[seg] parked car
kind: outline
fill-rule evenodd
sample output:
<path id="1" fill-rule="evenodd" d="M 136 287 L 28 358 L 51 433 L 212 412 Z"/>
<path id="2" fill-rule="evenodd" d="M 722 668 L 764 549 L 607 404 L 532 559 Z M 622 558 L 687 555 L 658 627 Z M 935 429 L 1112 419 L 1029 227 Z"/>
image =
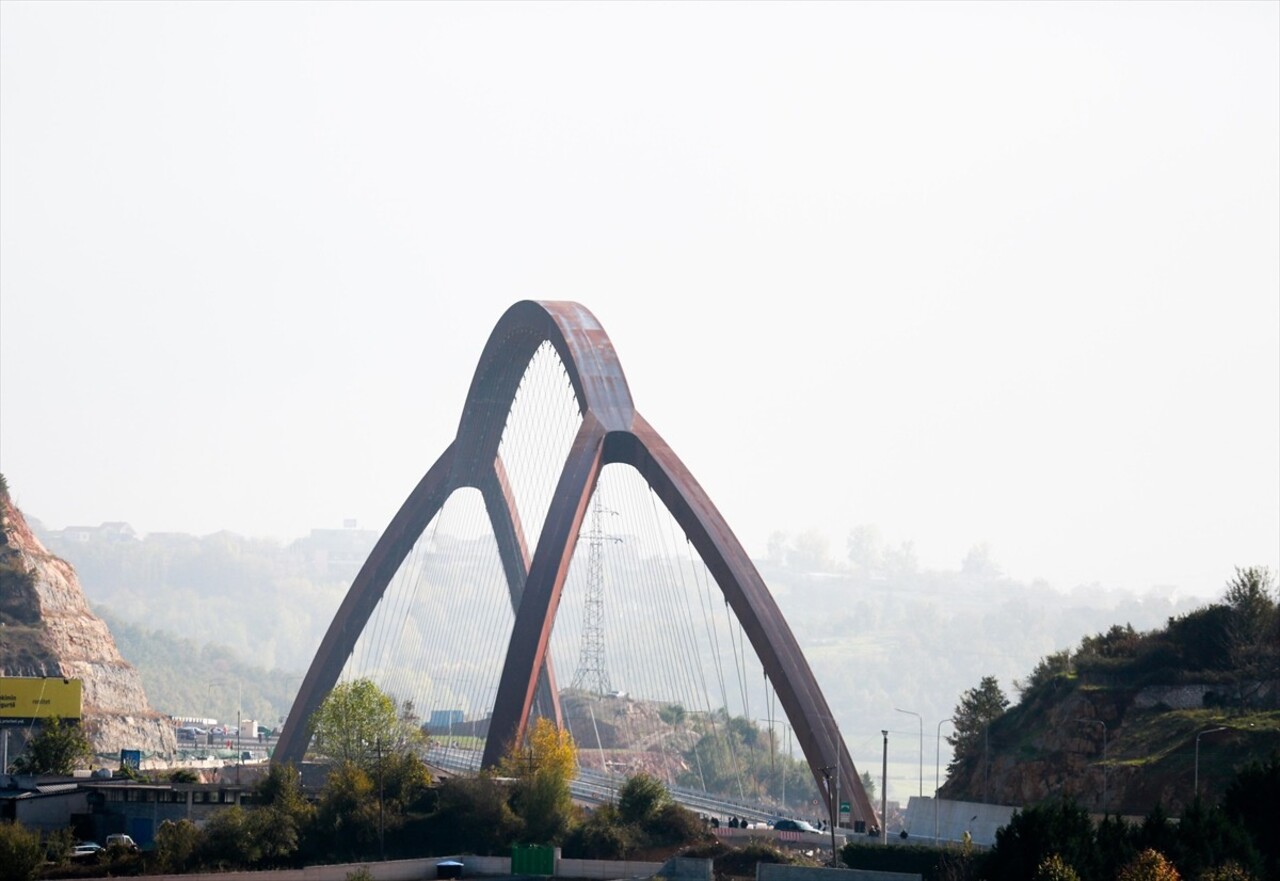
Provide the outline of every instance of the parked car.
<path id="1" fill-rule="evenodd" d="M 99 854 L 105 850 L 102 845 L 95 842 L 89 842 L 85 841 L 76 843 L 71 854 L 72 860 L 81 860 L 86 861 L 94 859 Z"/>
<path id="2" fill-rule="evenodd" d="M 108 835 L 105 840 L 107 849 L 118 846 L 132 853 L 137 853 L 140 849 L 134 840 L 129 835 L 120 833 Z"/>

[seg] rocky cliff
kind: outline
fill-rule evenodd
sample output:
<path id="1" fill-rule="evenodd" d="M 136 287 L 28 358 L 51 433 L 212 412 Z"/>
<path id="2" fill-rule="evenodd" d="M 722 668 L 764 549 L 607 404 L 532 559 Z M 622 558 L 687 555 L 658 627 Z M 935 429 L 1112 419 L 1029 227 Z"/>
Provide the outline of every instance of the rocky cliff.
<path id="1" fill-rule="evenodd" d="M 20 511 L 12 505 L 6 487 L 0 482 L 0 676 L 59 676 L 82 680 L 84 726 L 97 753 L 115 753 L 124 747 L 168 754 L 177 750 L 173 729 L 166 719 L 151 709 L 136 670 L 122 658 L 105 623 L 90 611 L 73 567 L 49 553 L 32 532 Z"/>
<path id="2" fill-rule="evenodd" d="M 1025 807 L 1062 797 L 1071 798 L 1095 813 L 1114 812 L 1141 817 L 1159 804 L 1176 815 L 1182 812 L 1198 793 L 1212 803 L 1220 799 L 1234 772 L 1250 761 L 1263 760 L 1280 746 L 1280 683 L 1264 682 L 1254 693 L 1255 707 L 1212 709 L 1221 686 L 1201 684 L 1134 687 L 1063 683 L 1054 691 L 1016 707 L 991 725 L 987 745 L 952 771 L 940 791 L 943 798 Z M 1203 745 L 1196 743 L 1207 732 Z"/>

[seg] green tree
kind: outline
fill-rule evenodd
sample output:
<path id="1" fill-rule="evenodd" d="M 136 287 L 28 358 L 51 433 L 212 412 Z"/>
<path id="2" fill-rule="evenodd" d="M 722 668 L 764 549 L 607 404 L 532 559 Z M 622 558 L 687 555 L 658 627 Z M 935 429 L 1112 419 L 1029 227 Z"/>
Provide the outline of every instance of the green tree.
<path id="1" fill-rule="evenodd" d="M 385 810 L 398 820 L 405 810 L 420 800 L 433 781 L 428 768 L 419 757 L 410 751 L 385 754 L 373 772 L 375 783 L 380 786 Z"/>
<path id="2" fill-rule="evenodd" d="M 1280 775 L 1280 753 L 1273 753 L 1267 760 L 1250 762 L 1238 772 L 1227 788 L 1222 805 L 1224 812 L 1233 822 L 1248 832 L 1264 863 L 1263 874 L 1270 878 L 1280 878 L 1280 838 L 1274 831 L 1280 828 Z"/>
<path id="3" fill-rule="evenodd" d="M 659 780 L 643 771 L 628 778 L 619 791 L 618 812 L 624 823 L 644 823 L 657 814 L 671 799 L 666 786 Z"/>
<path id="4" fill-rule="evenodd" d="M 677 728 L 683 725 L 686 715 L 686 711 L 683 705 L 677 703 L 665 705 L 659 709 L 659 718 L 666 724 Z"/>
<path id="5" fill-rule="evenodd" d="M 1275 578 L 1266 567 L 1236 568 L 1236 576 L 1228 583 L 1223 599 L 1230 611 L 1226 624 L 1227 649 L 1235 679 L 1237 700 L 1243 706 L 1262 685 L 1262 681 L 1276 676 L 1280 671 L 1280 615 L 1274 598 Z"/>
<path id="6" fill-rule="evenodd" d="M 985 868 L 987 877 L 1004 879 L 1031 878 L 1046 859 L 1055 855 L 1084 878 L 1097 878 L 1093 828 L 1086 810 L 1071 801 L 1058 801 L 1039 805 L 1014 813 L 1009 823 L 997 831 L 995 844 L 989 853 Z"/>
<path id="7" fill-rule="evenodd" d="M 607 804 L 594 809 L 584 820 L 570 831 L 563 845 L 563 854 L 572 859 L 621 860 L 628 858 L 638 847 L 635 827 L 623 822 L 616 806 Z"/>
<path id="8" fill-rule="evenodd" d="M 212 813 L 202 829 L 197 854 L 198 861 L 206 867 L 221 871 L 252 866 L 261 857 L 260 842 L 255 834 L 256 828 L 251 813 L 235 805 Z"/>
<path id="9" fill-rule="evenodd" d="M 65 723 L 57 716 L 42 722 L 39 733 L 28 742 L 25 752 L 14 761 L 14 768 L 19 773 L 69 775 L 93 755 L 91 744 L 79 725 L 74 723 Z"/>
<path id="10" fill-rule="evenodd" d="M 314 831 L 323 845 L 321 849 L 328 855 L 343 858 L 358 858 L 370 856 L 377 852 L 379 837 L 379 807 L 375 782 L 357 763 L 347 761 L 339 764 L 331 771 L 316 808 Z"/>
<path id="11" fill-rule="evenodd" d="M 0 820 L 0 881 L 26 881 L 34 876 L 37 869 L 44 860 L 44 850 L 38 832 L 26 829 L 21 823 Z"/>
<path id="12" fill-rule="evenodd" d="M 1176 828 L 1177 846 L 1160 851 L 1175 862 L 1181 874 L 1189 878 L 1195 878 L 1207 870 L 1231 860 L 1248 867 L 1260 866 L 1262 861 L 1245 826 L 1233 821 L 1219 806 L 1206 806 L 1197 798 L 1184 812 Z M 1267 837 L 1275 837 L 1273 829 Z"/>
<path id="13" fill-rule="evenodd" d="M 430 819 L 434 839 L 447 843 L 452 851 L 487 855 L 508 853 L 511 843 L 519 839 L 523 832 L 523 822 L 510 808 L 507 789 L 489 776 L 470 778 L 447 778 L 440 783 L 437 807 Z"/>
<path id="14" fill-rule="evenodd" d="M 402 723 L 395 700 L 367 678 L 337 684 L 313 714 L 310 722 L 313 750 L 337 763 L 352 762 L 367 770 L 373 767 L 379 753 L 401 751 L 411 746 L 414 739 Z"/>
<path id="15" fill-rule="evenodd" d="M 876 796 L 876 785 L 871 775 L 870 771 L 863 771 L 861 775 L 861 779 L 863 787 L 869 801 L 874 803 Z"/>
<path id="16" fill-rule="evenodd" d="M 254 812 L 253 833 L 259 840 L 262 861 L 271 865 L 279 865 L 290 861 L 300 848 L 303 836 L 313 821 L 315 810 L 302 794 L 299 772 L 291 765 L 273 764 L 256 786 L 256 799 L 259 805 Z"/>
<path id="17" fill-rule="evenodd" d="M 953 712 L 954 733 L 946 737 L 954 749 L 953 758 L 948 768 L 949 774 L 957 771 L 968 761 L 982 754 L 989 726 L 1002 715 L 1009 705 L 1009 701 L 1000 688 L 995 676 L 984 676 L 977 687 L 966 690 L 961 696 L 960 701 Z"/>
<path id="18" fill-rule="evenodd" d="M 190 821 L 185 819 L 177 821 L 166 820 L 161 823 L 156 833 L 154 853 L 154 858 L 160 870 L 172 873 L 183 873 L 193 866 L 195 856 L 200 847 L 202 835 L 199 829 Z"/>

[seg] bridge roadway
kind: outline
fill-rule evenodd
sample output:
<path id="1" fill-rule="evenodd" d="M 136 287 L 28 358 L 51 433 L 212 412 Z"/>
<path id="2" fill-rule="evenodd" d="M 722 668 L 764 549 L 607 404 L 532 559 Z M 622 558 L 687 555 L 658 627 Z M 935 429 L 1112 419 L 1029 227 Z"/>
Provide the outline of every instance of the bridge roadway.
<path id="1" fill-rule="evenodd" d="M 674 801 L 697 813 L 720 818 L 722 824 L 729 815 L 744 818 L 750 822 L 768 824 L 779 817 L 777 812 L 764 807 L 721 799 L 703 792 L 669 786 L 668 789 Z M 617 791 L 621 784 L 619 778 L 580 767 L 577 777 L 569 784 L 574 799 L 587 804 L 605 804 L 616 800 Z M 474 773 L 480 769 L 482 753 L 477 750 L 431 746 L 428 751 L 427 762 L 444 771 Z"/>

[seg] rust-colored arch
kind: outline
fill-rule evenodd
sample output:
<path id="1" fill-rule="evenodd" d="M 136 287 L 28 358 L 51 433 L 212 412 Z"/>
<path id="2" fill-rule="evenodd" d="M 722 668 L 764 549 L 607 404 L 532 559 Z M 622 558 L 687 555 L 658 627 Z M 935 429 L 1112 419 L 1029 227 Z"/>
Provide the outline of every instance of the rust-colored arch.
<path id="1" fill-rule="evenodd" d="M 483 762 L 495 765 L 508 745 L 522 740 L 531 714 L 541 712 L 560 720 L 547 649 L 560 596 L 592 492 L 604 464 L 623 463 L 636 469 L 682 527 L 717 582 L 751 642 L 796 733 L 820 791 L 830 801 L 837 766 L 841 793 L 851 797 L 853 818 L 875 823 L 875 814 L 827 704 L 796 641 L 749 557 L 699 484 L 653 428 L 634 409 L 626 379 L 607 334 L 588 310 L 576 303 L 524 301 L 511 306 L 496 325 L 481 356 L 454 441 L 410 495 L 357 576 L 299 692 L 275 755 L 277 761 L 299 761 L 306 746 L 308 717 L 333 685 L 378 600 L 420 533 L 454 490 L 469 485 L 481 490 L 503 557 L 516 617 L 496 697 Z M 546 341 L 554 347 L 571 381 L 583 420 L 564 464 L 531 561 L 497 449 L 518 385 L 533 354 Z"/>
<path id="2" fill-rule="evenodd" d="M 310 739 L 309 718 L 336 683 L 346 661 L 384 592 L 416 541 L 453 492 L 470 486 L 480 491 L 496 540 L 514 609 L 519 607 L 530 563 L 525 539 L 503 465 L 497 455 L 506 417 L 525 369 L 542 342 L 551 342 L 566 368 L 581 412 L 605 416 L 613 424 L 625 424 L 632 412 L 630 393 L 607 335 L 588 311 L 577 303 L 520 301 L 509 308 L 496 325 L 482 353 L 464 407 L 456 438 L 412 491 L 358 573 L 331 624 L 298 691 L 273 756 L 279 762 L 301 762 Z M 538 714 L 561 720 L 554 675 L 548 662 L 540 661 L 536 687 Z"/>

